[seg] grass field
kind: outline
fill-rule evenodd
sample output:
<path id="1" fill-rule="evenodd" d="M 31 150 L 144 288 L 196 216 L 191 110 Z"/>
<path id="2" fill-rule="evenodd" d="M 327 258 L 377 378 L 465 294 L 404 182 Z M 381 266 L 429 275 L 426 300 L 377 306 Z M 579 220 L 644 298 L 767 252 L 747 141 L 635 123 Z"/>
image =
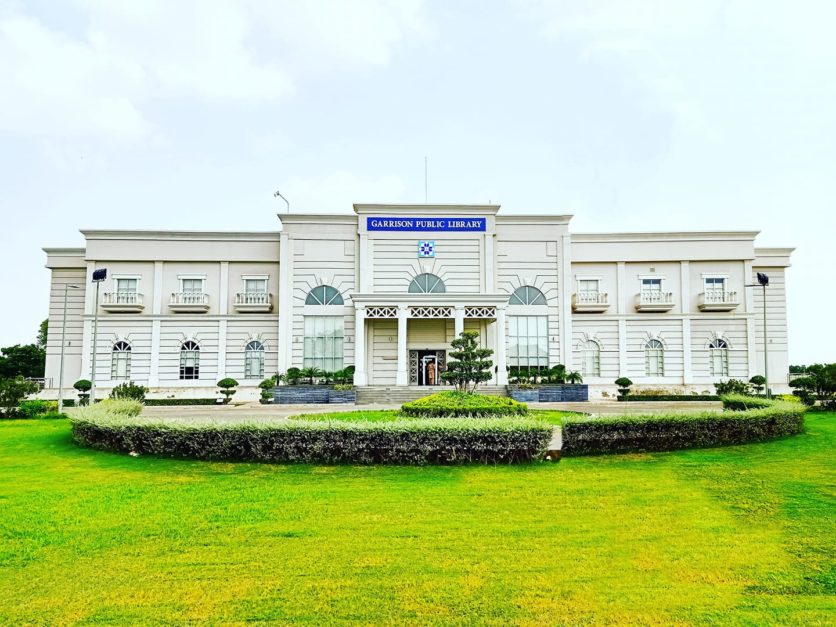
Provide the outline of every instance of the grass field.
<path id="1" fill-rule="evenodd" d="M 66 420 L 0 422 L 0 623 L 168 623 L 189 621 L 223 623 L 310 622 L 528 624 L 833 624 L 836 608 L 836 510 L 834 453 L 836 414 L 809 415 L 807 434 L 763 444 L 672 453 L 572 459 L 517 467 L 327 467 L 205 463 L 121 456 L 74 447 Z"/>

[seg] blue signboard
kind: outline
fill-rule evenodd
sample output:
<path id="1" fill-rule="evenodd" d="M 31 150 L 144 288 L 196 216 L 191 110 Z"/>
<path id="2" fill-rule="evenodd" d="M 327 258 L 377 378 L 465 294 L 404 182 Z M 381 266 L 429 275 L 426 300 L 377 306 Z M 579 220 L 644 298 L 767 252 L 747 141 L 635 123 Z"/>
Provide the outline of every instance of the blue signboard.
<path id="1" fill-rule="evenodd" d="M 418 217 L 367 217 L 367 231 L 486 231 L 486 218 L 475 218 L 453 217 L 449 218 L 431 217 L 424 218 Z"/>

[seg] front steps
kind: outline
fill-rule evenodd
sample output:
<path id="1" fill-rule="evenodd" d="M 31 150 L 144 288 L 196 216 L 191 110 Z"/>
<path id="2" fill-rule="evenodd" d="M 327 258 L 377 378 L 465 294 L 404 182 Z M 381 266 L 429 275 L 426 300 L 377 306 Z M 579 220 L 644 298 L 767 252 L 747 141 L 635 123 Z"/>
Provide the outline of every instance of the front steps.
<path id="1" fill-rule="evenodd" d="M 381 404 L 402 404 L 437 392 L 453 389 L 448 386 L 411 386 L 407 387 L 399 386 L 371 385 L 356 388 L 356 405 Z M 507 388 L 503 385 L 480 385 L 477 389 L 478 393 L 495 396 L 507 396 Z"/>

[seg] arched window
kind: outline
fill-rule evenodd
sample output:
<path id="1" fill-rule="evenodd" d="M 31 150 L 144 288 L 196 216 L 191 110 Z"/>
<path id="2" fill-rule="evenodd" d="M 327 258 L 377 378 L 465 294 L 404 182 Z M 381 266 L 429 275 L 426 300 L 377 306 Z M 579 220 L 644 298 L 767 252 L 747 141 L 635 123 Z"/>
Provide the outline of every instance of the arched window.
<path id="1" fill-rule="evenodd" d="M 646 343 L 645 350 L 645 356 L 646 376 L 664 376 L 664 346 L 660 340 L 652 339 Z"/>
<path id="2" fill-rule="evenodd" d="M 726 341 L 718 338 L 709 343 L 710 369 L 711 376 L 718 377 L 728 376 L 728 345 Z"/>
<path id="3" fill-rule="evenodd" d="M 111 370 L 111 380 L 130 379 L 132 346 L 126 341 L 119 341 L 114 344 L 112 349 Z"/>
<path id="4" fill-rule="evenodd" d="M 595 340 L 587 340 L 580 345 L 581 353 L 580 368 L 581 374 L 585 377 L 596 377 L 600 376 L 600 346 Z"/>
<path id="5" fill-rule="evenodd" d="M 247 379 L 264 378 L 264 346 L 262 342 L 254 340 L 248 343 L 245 348 L 245 353 L 244 376 Z"/>
<path id="6" fill-rule="evenodd" d="M 199 371 L 200 349 L 199 345 L 195 341 L 187 340 L 181 346 L 179 379 L 184 380 L 191 380 L 199 378 Z"/>
<path id="7" fill-rule="evenodd" d="M 425 273 L 415 277 L 410 284 L 408 290 L 409 293 L 446 293 L 446 288 L 444 283 L 441 278 L 433 274 Z"/>
<path id="8" fill-rule="evenodd" d="M 509 305 L 547 305 L 547 301 L 543 293 L 535 287 L 529 286 L 523 286 L 516 289 L 509 299 Z"/>
<path id="9" fill-rule="evenodd" d="M 344 301 L 339 291 L 332 287 L 327 285 L 322 285 L 312 289 L 307 295 L 305 305 L 343 305 Z"/>

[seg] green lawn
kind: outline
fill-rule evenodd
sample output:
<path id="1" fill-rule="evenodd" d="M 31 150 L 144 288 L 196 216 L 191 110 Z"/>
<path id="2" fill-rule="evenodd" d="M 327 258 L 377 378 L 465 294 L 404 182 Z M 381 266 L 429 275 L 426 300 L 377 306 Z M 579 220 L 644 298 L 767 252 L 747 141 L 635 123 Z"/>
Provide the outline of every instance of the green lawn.
<path id="1" fill-rule="evenodd" d="M 290 417 L 291 420 L 299 420 L 325 422 L 392 422 L 404 418 L 414 419 L 404 416 L 399 410 L 357 410 L 353 411 L 302 414 Z M 531 410 L 526 417 L 539 419 L 554 425 L 561 425 L 563 417 L 570 416 L 580 416 L 584 414 L 551 410 Z"/>
<path id="2" fill-rule="evenodd" d="M 807 434 L 775 442 L 722 449 L 574 459 L 516 467 L 326 467 L 207 463 L 127 457 L 74 447 L 66 420 L 0 422 L 0 624 L 205 622 L 237 623 L 358 621 L 363 623 L 582 624 L 833 624 L 836 608 L 835 414 L 809 415 Z"/>

